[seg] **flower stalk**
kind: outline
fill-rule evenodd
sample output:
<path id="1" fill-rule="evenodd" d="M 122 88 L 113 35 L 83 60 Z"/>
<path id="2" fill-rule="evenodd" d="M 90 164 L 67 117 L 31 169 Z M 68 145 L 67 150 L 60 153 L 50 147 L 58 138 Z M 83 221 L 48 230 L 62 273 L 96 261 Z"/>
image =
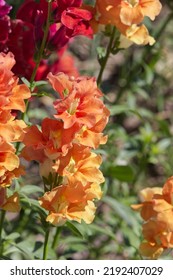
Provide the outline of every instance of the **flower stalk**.
<path id="1" fill-rule="evenodd" d="M 48 226 L 48 228 L 46 230 L 44 243 L 43 254 L 43 260 L 47 260 L 48 248 L 48 243 L 50 230 Z"/>
<path id="2" fill-rule="evenodd" d="M 3 247 L 2 238 L 2 234 L 3 226 L 5 218 L 6 211 L 5 210 L 1 210 L 0 226 L 0 256 L 2 256 L 3 252 Z"/>
<path id="3" fill-rule="evenodd" d="M 98 75 L 97 82 L 98 86 L 100 87 L 102 80 L 103 73 L 107 63 L 109 57 L 111 53 L 115 38 L 116 31 L 116 27 L 114 26 L 112 30 L 112 31 L 109 42 L 106 52 L 104 59 L 102 60 L 100 70 Z"/>

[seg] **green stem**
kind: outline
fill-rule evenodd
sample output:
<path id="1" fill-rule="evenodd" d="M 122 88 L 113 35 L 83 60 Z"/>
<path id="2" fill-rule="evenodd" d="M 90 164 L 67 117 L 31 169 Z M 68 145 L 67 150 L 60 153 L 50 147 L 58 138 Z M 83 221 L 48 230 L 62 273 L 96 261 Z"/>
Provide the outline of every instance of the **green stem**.
<path id="1" fill-rule="evenodd" d="M 101 67 L 98 75 L 97 82 L 98 86 L 100 86 L 101 85 L 103 73 L 107 63 L 109 56 L 111 52 L 115 37 L 116 29 L 117 28 L 113 27 L 111 37 L 110 35 L 110 40 L 107 48 L 105 56 L 101 64 Z"/>
<path id="2" fill-rule="evenodd" d="M 166 21 L 163 21 L 160 27 L 160 28 L 157 29 L 154 35 L 155 40 L 158 41 L 158 40 L 163 33 L 163 32 L 167 26 L 169 22 L 173 19 L 173 13 L 170 13 L 165 20 Z"/>
<path id="3" fill-rule="evenodd" d="M 43 252 L 43 260 L 46 260 L 47 259 L 48 247 L 49 234 L 50 230 L 49 232 L 49 227 L 48 227 L 45 234 L 45 238 Z"/>
<path id="4" fill-rule="evenodd" d="M 60 235 L 61 229 L 62 228 L 58 227 L 57 226 L 56 231 L 52 244 L 51 248 L 52 246 L 52 249 L 55 249 L 57 246 L 58 240 Z"/>
<path id="5" fill-rule="evenodd" d="M 2 238 L 2 231 L 5 218 L 6 211 L 5 210 L 1 210 L 0 226 L 0 257 L 3 253 L 3 249 Z"/>

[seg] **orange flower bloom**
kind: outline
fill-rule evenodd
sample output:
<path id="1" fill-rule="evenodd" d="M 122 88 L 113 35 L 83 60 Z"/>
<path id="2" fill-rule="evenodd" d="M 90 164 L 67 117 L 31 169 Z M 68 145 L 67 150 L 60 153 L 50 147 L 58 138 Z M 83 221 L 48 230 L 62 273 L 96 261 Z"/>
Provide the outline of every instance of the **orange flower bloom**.
<path id="1" fill-rule="evenodd" d="M 99 184 L 105 181 L 103 175 L 99 169 L 98 169 L 102 161 L 101 157 L 91 152 L 89 148 L 85 148 L 81 146 L 77 145 L 74 144 L 73 148 L 70 149 L 68 153 L 65 157 L 61 157 L 55 164 L 54 167 L 55 171 L 59 173 L 60 175 L 64 177 L 65 181 L 67 177 L 68 182 L 70 182 L 74 180 L 81 182 L 84 187 L 88 182 L 92 183 L 93 182 Z"/>
<path id="2" fill-rule="evenodd" d="M 76 123 L 81 126 L 85 125 L 86 127 L 90 129 L 95 126 L 99 122 L 103 122 L 103 126 L 105 126 L 108 120 L 109 112 L 106 108 L 101 100 L 99 98 L 103 95 L 98 88 L 96 82 L 94 78 L 81 78 L 73 79 L 62 73 L 56 74 L 58 75 L 53 75 L 49 72 L 48 78 L 53 87 L 60 95 L 61 99 L 54 102 L 54 106 L 57 112 L 55 117 L 63 120 L 65 129 L 69 128 Z"/>
<path id="3" fill-rule="evenodd" d="M 22 141 L 24 134 L 24 129 L 27 125 L 21 120 L 15 120 L 15 118 L 10 111 L 15 110 L 19 110 L 23 112 L 25 111 L 25 104 L 24 100 L 30 97 L 31 93 L 26 85 L 18 85 L 18 79 L 11 70 L 15 63 L 14 57 L 12 53 L 5 54 L 0 52 L 0 186 L 5 187 L 9 186 L 12 182 L 13 179 L 18 177 L 24 173 L 23 168 L 19 166 L 19 159 L 15 153 L 15 148 L 11 144 L 11 142 L 17 142 Z M 15 195 L 9 198 L 4 207 L 10 208 L 12 209 L 13 202 L 13 198 L 16 199 Z"/>
<path id="4" fill-rule="evenodd" d="M 26 128 L 26 124 L 21 120 L 9 120 L 8 122 L 4 124 L 0 123 L 0 137 L 1 137 L 7 142 L 18 142 L 23 140 L 24 134 L 24 129 Z"/>
<path id="5" fill-rule="evenodd" d="M 15 154 L 15 150 L 13 146 L 1 139 L 0 140 L 0 187 L 5 187 L 10 185 L 13 179 L 23 174 L 23 170 L 20 166 L 19 168 L 19 159 Z"/>
<path id="6" fill-rule="evenodd" d="M 97 10 L 96 18 L 97 16 L 99 22 L 103 24 L 112 24 L 121 29 L 122 25 L 130 26 L 133 24 L 138 24 L 142 22 L 143 21 L 145 16 L 149 17 L 152 20 L 156 19 L 155 18 L 160 12 L 162 6 L 159 0 L 125 0 L 127 1 L 121 0 L 96 0 L 96 12 Z"/>
<path id="7" fill-rule="evenodd" d="M 158 259 L 163 252 L 165 250 L 162 248 L 163 247 L 154 243 L 142 242 L 139 249 L 140 252 L 143 256 L 147 256 L 145 257 L 155 260 L 153 259 Z"/>
<path id="8" fill-rule="evenodd" d="M 8 197 L 7 197 L 6 193 L 6 189 L 1 187 L 0 188 L 0 209 L 1 209 L 12 212 L 18 212 L 20 211 L 19 198 L 19 197 L 18 193 L 15 192 L 12 196 Z"/>
<path id="9" fill-rule="evenodd" d="M 120 43 L 119 47 L 124 48 L 128 47 L 133 43 L 137 44 L 138 45 L 147 45 L 145 44 L 153 45 L 155 42 L 154 38 L 150 36 L 148 31 L 145 25 L 138 26 L 134 24 L 131 27 L 127 28 L 123 34 L 125 34 L 120 36 Z M 126 40 L 126 42 L 121 43 L 124 37 Z"/>
<path id="10" fill-rule="evenodd" d="M 145 16 L 149 17 L 152 21 L 159 14 L 162 6 L 159 0 L 101 0 L 97 0 L 94 8 L 88 6 L 88 10 L 92 11 L 93 17 L 91 24 L 95 32 L 99 31 L 98 30 L 98 25 L 105 25 L 109 24 L 113 25 L 126 37 L 132 42 L 130 43 L 135 43 L 141 45 L 149 44 L 152 45 L 155 41 L 149 34 L 147 29 L 144 25 L 138 26 L 137 25 L 142 23 Z M 124 41 L 123 44 L 121 42 L 120 47 L 124 48 Z M 131 45 L 126 43 L 125 48 Z M 87 8 L 87 6 L 84 7 Z"/>
<path id="11" fill-rule="evenodd" d="M 93 184 L 88 183 L 85 187 L 79 182 L 74 182 L 67 185 L 62 185 L 53 189 L 53 190 L 44 194 L 44 196 L 39 199 L 39 201 L 42 207 L 49 211 L 49 214 L 47 218 L 47 221 L 55 225 L 60 225 L 64 224 L 68 220 L 74 220 L 80 223 L 82 219 L 88 224 L 92 222 L 94 218 L 94 215 L 96 208 L 93 202 L 94 199 L 100 199 L 102 193 L 101 192 L 99 185 L 93 183 Z"/>
<path id="12" fill-rule="evenodd" d="M 77 143 L 82 145 L 85 146 L 95 149 L 101 144 L 105 144 L 107 141 L 107 136 L 104 136 L 103 133 L 97 133 L 95 132 L 96 126 L 95 126 L 91 129 L 89 129 L 85 126 L 83 126 L 76 135 L 75 140 L 74 138 L 74 143 Z"/>
<path id="13" fill-rule="evenodd" d="M 141 194 L 144 201 L 138 205 L 132 205 L 133 210 L 140 210 L 142 218 L 146 221 L 143 225 L 143 234 L 145 241 L 141 244 L 140 249 L 141 254 L 147 257 L 153 258 L 158 258 L 163 251 L 169 248 L 173 248 L 173 176 L 166 181 L 163 188 L 149 188 L 142 190 Z"/>
<path id="14" fill-rule="evenodd" d="M 30 97 L 30 92 L 27 86 L 23 84 L 24 85 L 18 85 L 18 79 L 13 73 L 11 70 L 15 63 L 14 57 L 12 53 L 4 54 L 5 53 L 0 53 L 0 117 L 2 120 L 2 115 L 6 118 L 5 114 L 2 114 L 2 112 L 7 110 L 8 112 L 7 113 L 9 114 L 9 110 L 19 110 L 23 112 L 25 111 L 25 106 L 24 99 L 26 99 Z"/>
<path id="15" fill-rule="evenodd" d="M 28 160 L 36 160 L 42 162 L 48 158 L 53 160 L 57 159 L 58 156 L 67 154 L 68 150 L 72 145 L 72 142 L 75 136 L 76 131 L 78 131 L 78 125 L 74 125 L 68 129 L 64 129 L 62 121 L 45 118 L 42 123 L 41 128 L 41 132 L 36 126 L 32 126 L 26 129 L 26 133 L 23 142 L 26 146 L 22 151 L 21 156 Z"/>

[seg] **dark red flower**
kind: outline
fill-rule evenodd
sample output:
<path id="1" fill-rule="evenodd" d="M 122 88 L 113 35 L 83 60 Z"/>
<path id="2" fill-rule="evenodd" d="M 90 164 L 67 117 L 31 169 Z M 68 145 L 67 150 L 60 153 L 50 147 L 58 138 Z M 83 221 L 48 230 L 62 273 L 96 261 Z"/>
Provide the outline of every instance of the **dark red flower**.
<path id="1" fill-rule="evenodd" d="M 81 9 L 80 7 L 82 4 L 82 0 L 58 0 L 52 2 L 52 18 L 54 22 L 50 27 L 49 31 L 47 47 L 51 50 L 58 50 L 63 47 L 67 44 L 70 38 L 78 35 L 82 35 L 86 36 L 91 37 L 93 32 L 88 22 L 92 19 L 92 14 L 87 10 Z M 17 18 L 32 24 L 34 27 L 34 37 L 36 45 L 38 46 L 42 40 L 43 36 L 43 29 L 47 17 L 48 7 L 48 3 L 46 0 L 42 0 L 38 3 L 33 0 L 25 0 L 24 4 L 20 8 L 17 13 Z M 59 24 L 57 27 L 57 22 Z"/>
<path id="2" fill-rule="evenodd" d="M 4 0 L 0 0 L 0 18 L 1 18 L 7 15 L 10 11 L 12 7 L 5 2 Z"/>
<path id="3" fill-rule="evenodd" d="M 64 11 L 70 7 L 81 7 L 82 3 L 82 0 L 56 0 L 58 1 L 54 1 L 53 12 L 54 17 L 56 22 L 60 22 L 61 20 L 61 16 Z"/>
<path id="4" fill-rule="evenodd" d="M 30 24 L 21 20 L 15 20 L 11 22 L 11 33 L 9 34 L 9 38 L 7 44 L 9 52 L 10 51 L 14 54 L 16 62 L 15 66 L 14 66 L 13 70 L 15 74 L 20 76 L 24 76 L 28 79 L 30 79 L 33 70 L 33 66 L 32 64 L 34 63 L 33 58 L 35 51 L 35 45 L 33 35 L 33 26 Z"/>
<path id="5" fill-rule="evenodd" d="M 10 29 L 10 19 L 8 15 L 12 7 L 7 4 L 4 0 L 0 0 L 0 51 L 5 51 L 6 47 L 6 45 L 5 45 L 8 39 L 8 36 L 11 30 Z"/>
<path id="6" fill-rule="evenodd" d="M 16 18 L 17 16 L 17 18 L 30 23 L 34 25 L 37 20 L 38 16 L 39 16 L 43 17 L 46 22 L 48 7 L 48 2 L 45 0 L 40 0 L 40 2 L 36 2 L 33 0 L 25 0 L 25 1 L 20 7 L 17 12 Z"/>

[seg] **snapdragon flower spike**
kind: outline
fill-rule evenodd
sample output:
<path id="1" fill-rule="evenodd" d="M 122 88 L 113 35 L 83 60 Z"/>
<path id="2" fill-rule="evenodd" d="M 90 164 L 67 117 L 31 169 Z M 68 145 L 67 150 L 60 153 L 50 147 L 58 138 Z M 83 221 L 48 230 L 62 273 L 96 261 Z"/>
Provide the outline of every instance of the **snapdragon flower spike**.
<path id="1" fill-rule="evenodd" d="M 96 207 L 94 203 L 96 199 L 100 199 L 102 194 L 100 184 L 104 182 L 104 178 L 102 173 L 99 169 L 102 162 L 101 156 L 92 152 L 92 148 L 96 148 L 101 144 L 105 144 L 108 138 L 101 133 L 108 122 L 109 112 L 101 100 L 102 94 L 98 88 L 96 83 L 95 78 L 83 77 L 70 77 L 62 73 L 55 75 L 49 72 L 48 78 L 51 85 L 59 94 L 60 98 L 54 102 L 54 108 L 58 111 L 55 115 L 55 119 L 44 119 L 39 130 L 37 126 L 32 126 L 25 130 L 25 135 L 23 142 L 25 146 L 20 155 L 27 160 L 36 160 L 39 162 L 40 174 L 43 178 L 46 193 L 39 200 L 42 207 L 49 211 L 47 221 L 55 225 L 61 225 L 67 220 L 74 220 L 80 222 L 83 220 L 87 223 L 91 223 L 94 218 Z"/>
<path id="2" fill-rule="evenodd" d="M 12 110 L 18 110 L 24 112 L 26 107 L 25 106 L 24 99 L 30 98 L 31 94 L 29 88 L 23 84 L 18 84 L 19 80 L 14 74 L 11 70 L 15 63 L 15 59 L 12 53 L 3 54 L 5 53 L 0 53 L 0 187 L 7 187 L 11 184 L 13 179 L 18 177 L 24 173 L 23 169 L 20 165 L 19 159 L 17 155 L 15 154 L 16 150 L 12 143 L 19 142 L 23 141 L 24 131 L 26 125 L 23 120 L 16 120 Z"/>
<path id="3" fill-rule="evenodd" d="M 141 204 L 136 205 L 132 205 L 132 209 L 140 211 L 141 215 L 145 222 L 142 227 L 143 228 L 142 232 L 144 237 L 144 241 L 140 244 L 140 253 L 144 256 L 151 259 L 156 259 L 160 257 L 160 256 L 166 249 L 173 248 L 173 177 L 170 177 L 166 182 L 162 188 L 147 188 L 141 191 L 141 197 L 143 201 Z"/>

